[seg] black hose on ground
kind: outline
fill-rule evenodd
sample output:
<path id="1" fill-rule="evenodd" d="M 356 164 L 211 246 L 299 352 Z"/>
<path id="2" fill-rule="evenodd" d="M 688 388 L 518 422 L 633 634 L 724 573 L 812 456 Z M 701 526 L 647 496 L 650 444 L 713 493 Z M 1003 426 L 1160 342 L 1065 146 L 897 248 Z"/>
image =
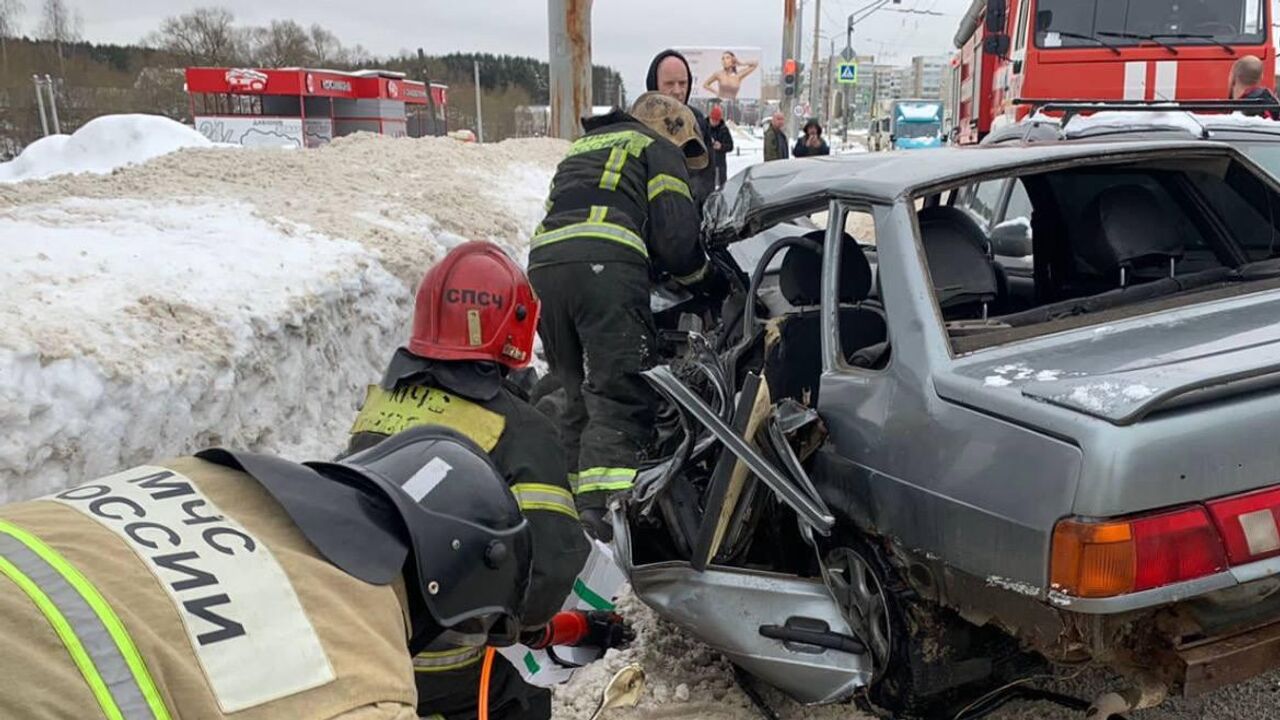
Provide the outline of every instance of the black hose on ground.
<path id="1" fill-rule="evenodd" d="M 987 717 L 1013 700 L 1022 700 L 1034 702 L 1049 702 L 1083 713 L 1088 711 L 1091 706 L 1090 702 L 1058 692 L 1022 686 L 1013 686 L 995 693 L 970 706 L 955 716 L 953 720 L 977 720 Z M 1125 720 L 1124 716 L 1112 715 L 1113 720 Z"/>

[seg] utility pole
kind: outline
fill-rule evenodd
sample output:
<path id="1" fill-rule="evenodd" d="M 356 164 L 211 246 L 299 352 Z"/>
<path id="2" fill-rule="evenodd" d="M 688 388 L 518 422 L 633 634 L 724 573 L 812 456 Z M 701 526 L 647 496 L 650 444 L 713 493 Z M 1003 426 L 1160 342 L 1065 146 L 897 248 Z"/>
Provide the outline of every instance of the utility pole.
<path id="1" fill-rule="evenodd" d="M 782 53 L 782 61 L 785 68 L 786 60 L 794 60 L 796 45 L 796 37 L 795 30 L 797 15 L 797 0 L 784 0 L 784 19 Z M 786 96 L 784 86 L 783 95 L 780 101 L 780 109 L 787 119 L 787 127 L 791 131 L 794 117 L 793 110 L 796 99 L 795 96 Z"/>
<path id="2" fill-rule="evenodd" d="M 548 0 L 550 57 L 550 136 L 571 140 L 577 138 L 582 132 L 579 119 L 590 114 L 593 105 L 592 98 L 591 16 L 592 0 Z"/>
<path id="3" fill-rule="evenodd" d="M 42 136 L 49 136 L 49 129 L 44 100 L 44 93 L 41 78 L 37 75 L 33 75 L 32 77 L 36 95 L 42 129 Z"/>
<path id="4" fill-rule="evenodd" d="M 819 97 L 818 69 L 820 50 L 820 40 L 821 0 L 814 0 L 815 7 L 814 12 L 813 45 L 810 79 L 810 87 L 809 100 L 812 114 L 817 116 L 819 107 Z"/>
<path id="5" fill-rule="evenodd" d="M 483 119 L 482 108 L 480 79 L 479 64 L 478 60 L 473 61 L 476 105 L 477 129 L 477 136 L 478 142 L 483 143 L 484 139 Z"/>
<path id="6" fill-rule="evenodd" d="M 54 134 L 61 134 L 61 130 L 57 107 L 57 96 L 55 92 L 55 86 L 51 77 L 46 74 L 45 81 L 49 95 L 50 111 Z"/>

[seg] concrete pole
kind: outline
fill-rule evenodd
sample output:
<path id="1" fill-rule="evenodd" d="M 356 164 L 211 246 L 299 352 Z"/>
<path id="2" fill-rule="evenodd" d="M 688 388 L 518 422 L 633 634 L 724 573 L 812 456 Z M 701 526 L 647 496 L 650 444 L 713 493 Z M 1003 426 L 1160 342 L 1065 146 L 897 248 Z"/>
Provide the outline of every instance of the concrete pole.
<path id="1" fill-rule="evenodd" d="M 572 140 L 582 134 L 580 119 L 590 115 L 593 104 L 592 95 L 591 16 L 592 0 L 548 0 L 550 56 L 550 136 Z"/>
<path id="2" fill-rule="evenodd" d="M 44 93 L 41 78 L 37 75 L 32 76 L 34 85 L 42 129 L 43 136 L 49 136 L 49 130 L 44 101 Z"/>
<path id="3" fill-rule="evenodd" d="M 483 144 L 484 140 L 483 120 L 482 107 L 479 65 L 478 61 L 473 61 L 473 66 L 475 90 L 475 96 L 477 123 L 477 141 Z"/>
<path id="4" fill-rule="evenodd" d="M 795 54 L 796 38 L 795 28 L 797 16 L 797 0 L 784 0 L 784 20 L 782 49 L 783 65 L 789 59 L 794 59 Z M 794 115 L 793 110 L 797 97 L 786 97 L 784 83 L 784 93 L 780 101 L 780 109 L 786 117 L 786 125 L 790 135 L 794 136 Z"/>
<path id="5" fill-rule="evenodd" d="M 55 86 L 50 76 L 46 74 L 45 80 L 49 95 L 51 117 L 54 134 L 61 134 L 60 124 L 57 107 L 57 100 L 55 90 Z"/>
<path id="6" fill-rule="evenodd" d="M 820 108 L 819 98 L 821 92 L 818 81 L 818 68 L 820 52 L 820 42 L 821 0 L 814 0 L 815 7 L 814 12 L 813 42 L 812 57 L 810 69 L 810 87 L 809 100 L 811 108 L 811 114 L 817 116 Z"/>

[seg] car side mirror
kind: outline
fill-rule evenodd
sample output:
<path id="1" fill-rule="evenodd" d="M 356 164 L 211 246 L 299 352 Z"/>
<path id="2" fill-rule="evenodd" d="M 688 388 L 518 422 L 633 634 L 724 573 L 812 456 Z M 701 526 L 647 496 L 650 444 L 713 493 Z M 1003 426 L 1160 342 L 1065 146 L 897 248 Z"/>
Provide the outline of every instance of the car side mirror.
<path id="1" fill-rule="evenodd" d="M 987 55 L 992 55 L 1000 58 L 1004 58 L 1008 57 L 1011 46 L 1010 36 L 1003 34 L 994 34 L 986 37 L 983 42 L 983 53 Z"/>
<path id="2" fill-rule="evenodd" d="M 1028 220 L 1021 218 L 1000 223 L 991 231 L 991 238 L 994 254 L 1001 257 L 1020 258 L 1027 257 L 1033 254 L 1033 248 L 1032 231 Z"/>

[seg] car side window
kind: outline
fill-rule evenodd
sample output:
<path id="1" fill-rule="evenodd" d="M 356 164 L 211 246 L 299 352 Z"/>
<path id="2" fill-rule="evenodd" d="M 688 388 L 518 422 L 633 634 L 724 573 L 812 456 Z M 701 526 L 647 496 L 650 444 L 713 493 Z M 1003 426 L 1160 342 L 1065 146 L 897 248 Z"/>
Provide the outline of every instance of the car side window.
<path id="1" fill-rule="evenodd" d="M 994 180 L 981 183 L 966 190 L 958 201 L 957 205 L 971 214 L 986 231 L 995 223 L 1000 201 L 1005 185 L 1006 180 Z"/>
<path id="2" fill-rule="evenodd" d="M 887 366 L 889 359 L 888 331 L 880 285 L 874 216 L 866 211 L 851 210 L 847 213 L 844 224 L 846 240 L 841 250 L 839 281 L 838 339 L 841 358 L 854 368 L 865 370 L 880 370 Z"/>

